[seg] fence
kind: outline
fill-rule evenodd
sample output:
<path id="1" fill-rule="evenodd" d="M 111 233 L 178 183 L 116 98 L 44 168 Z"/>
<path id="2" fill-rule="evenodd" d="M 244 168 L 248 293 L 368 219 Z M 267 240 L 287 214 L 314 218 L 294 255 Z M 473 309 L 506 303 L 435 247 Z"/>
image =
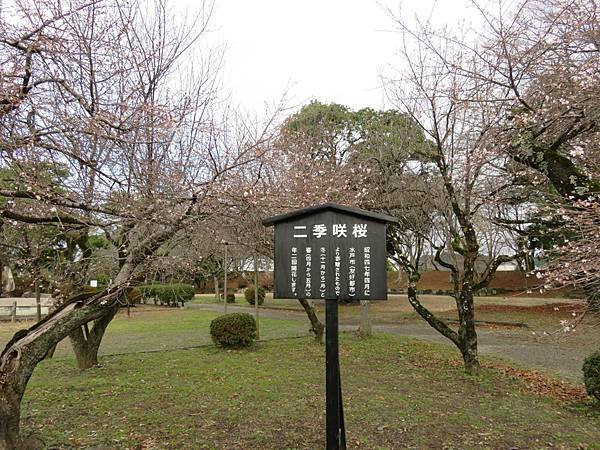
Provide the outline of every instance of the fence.
<path id="1" fill-rule="evenodd" d="M 0 300 L 0 321 L 15 321 L 25 319 L 40 318 L 48 314 L 48 309 L 47 298 L 44 298 L 42 303 L 37 304 L 35 298 L 4 298 Z"/>

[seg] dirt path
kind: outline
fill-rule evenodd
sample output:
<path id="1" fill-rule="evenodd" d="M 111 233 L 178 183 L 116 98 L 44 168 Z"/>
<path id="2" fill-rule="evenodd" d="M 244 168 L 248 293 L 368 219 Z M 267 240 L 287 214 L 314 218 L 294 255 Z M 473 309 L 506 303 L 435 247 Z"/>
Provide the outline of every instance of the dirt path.
<path id="1" fill-rule="evenodd" d="M 533 334 L 530 330 L 524 329 L 515 330 L 497 329 L 486 329 L 481 327 L 478 331 L 480 354 L 505 358 L 527 368 L 536 369 L 556 374 L 579 382 L 582 378 L 581 368 L 585 357 L 589 355 L 594 343 L 582 347 L 579 340 L 546 338 Z M 449 341 L 423 321 L 406 321 L 399 324 L 374 325 L 374 330 L 389 333 L 450 345 Z M 304 312 L 274 309 L 260 309 L 260 317 L 293 320 L 306 320 Z M 223 305 L 213 305 L 191 304 L 187 307 L 216 311 L 223 311 Z M 254 308 L 235 306 L 228 306 L 228 312 L 247 312 L 253 314 Z M 356 325 L 345 325 L 341 323 L 341 329 L 351 330 L 356 329 Z"/>
<path id="2" fill-rule="evenodd" d="M 589 353 L 588 349 L 575 348 L 566 341 L 553 342 L 549 339 L 536 340 L 533 336 L 526 336 L 525 332 L 515 332 L 504 330 L 488 330 L 479 328 L 478 332 L 479 350 L 482 355 L 486 355 L 506 358 L 526 367 L 557 374 L 563 377 L 578 381 L 582 379 L 581 367 L 585 358 Z M 449 341 L 425 323 L 407 323 L 400 325 L 375 325 L 374 330 L 386 332 L 449 345 Z"/>

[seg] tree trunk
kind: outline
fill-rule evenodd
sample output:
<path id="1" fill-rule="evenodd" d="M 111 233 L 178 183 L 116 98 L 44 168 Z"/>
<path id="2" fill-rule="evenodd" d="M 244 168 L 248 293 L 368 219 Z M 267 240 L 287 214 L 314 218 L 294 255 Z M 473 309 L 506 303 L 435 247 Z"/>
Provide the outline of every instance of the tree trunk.
<path id="1" fill-rule="evenodd" d="M 216 301 L 218 302 L 220 301 L 219 292 L 219 281 L 217 275 L 214 275 L 213 280 L 214 284 L 215 296 Z"/>
<path id="2" fill-rule="evenodd" d="M 478 348 L 477 335 L 475 325 L 475 317 L 473 291 L 475 261 L 478 253 L 475 250 L 464 254 L 464 270 L 460 287 L 460 291 L 455 293 L 459 318 L 459 330 L 458 328 L 459 342 L 458 347 L 463 357 L 466 373 L 473 375 L 478 374 L 480 367 L 478 359 Z"/>
<path id="3" fill-rule="evenodd" d="M 98 352 L 102 339 L 107 327 L 117 312 L 118 306 L 111 309 L 103 316 L 93 322 L 93 327 L 90 331 L 87 323 L 77 329 L 69 335 L 77 361 L 77 365 L 79 369 L 84 370 L 98 365 Z"/>
<path id="4" fill-rule="evenodd" d="M 460 323 L 458 332 L 459 334 L 459 344 L 458 346 L 464 360 L 465 370 L 468 374 L 475 375 L 479 373 L 480 367 L 478 359 L 478 346 L 477 335 L 475 325 L 475 320 L 473 310 L 473 304 L 471 299 L 470 307 L 462 311 L 464 316 Z M 470 295 L 472 299 L 472 293 L 466 293 L 467 296 Z M 462 295 L 465 295 L 464 290 Z"/>
<path id="5" fill-rule="evenodd" d="M 319 320 L 317 316 L 316 312 L 314 308 L 307 300 L 303 299 L 298 300 L 304 309 L 310 321 L 311 325 L 311 329 L 310 331 L 314 333 L 316 342 L 323 343 L 324 331 L 325 327 Z"/>
<path id="6" fill-rule="evenodd" d="M 96 304 L 84 305 L 83 301 L 75 301 L 64 305 L 52 314 L 28 329 L 18 331 L 5 348 L 0 357 L 0 450 L 8 449 L 12 450 L 22 448 L 22 444 L 19 438 L 20 403 L 29 379 L 39 361 L 43 360 L 51 347 L 60 341 L 82 324 L 101 317 L 106 314 L 104 306 Z"/>
<path id="7" fill-rule="evenodd" d="M 19 439 L 20 405 L 22 394 L 15 392 L 8 386 L 3 384 L 0 394 L 0 450 L 10 450 L 17 449 L 21 447 Z"/>
<path id="8" fill-rule="evenodd" d="M 459 318 L 459 328 L 458 333 L 453 330 L 443 321 L 438 318 L 419 302 L 416 292 L 415 283 L 410 283 L 408 289 L 408 296 L 409 302 L 413 307 L 428 323 L 431 326 L 447 338 L 456 346 L 461 353 L 464 362 L 465 370 L 468 374 L 476 375 L 479 371 L 480 367 L 478 359 L 478 350 L 473 303 L 473 296 L 468 287 L 460 292 L 459 300 L 457 303 Z"/>

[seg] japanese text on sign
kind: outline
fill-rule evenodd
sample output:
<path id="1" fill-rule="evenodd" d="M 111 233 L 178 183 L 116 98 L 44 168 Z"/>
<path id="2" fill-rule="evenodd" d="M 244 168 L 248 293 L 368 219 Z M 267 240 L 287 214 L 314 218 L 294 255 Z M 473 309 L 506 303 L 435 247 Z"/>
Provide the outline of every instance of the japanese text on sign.
<path id="1" fill-rule="evenodd" d="M 345 238 L 349 237 L 349 231 L 352 238 L 367 238 L 368 226 L 366 223 L 360 224 L 353 224 L 350 232 L 347 224 L 339 223 L 337 224 L 333 224 L 330 231 L 332 236 L 336 238 Z M 312 236 L 318 239 L 328 236 L 328 229 L 326 224 L 321 223 L 319 224 L 315 224 L 310 227 L 310 232 Z M 293 238 L 307 238 L 309 230 L 308 226 L 304 225 L 298 225 L 293 227 Z"/>

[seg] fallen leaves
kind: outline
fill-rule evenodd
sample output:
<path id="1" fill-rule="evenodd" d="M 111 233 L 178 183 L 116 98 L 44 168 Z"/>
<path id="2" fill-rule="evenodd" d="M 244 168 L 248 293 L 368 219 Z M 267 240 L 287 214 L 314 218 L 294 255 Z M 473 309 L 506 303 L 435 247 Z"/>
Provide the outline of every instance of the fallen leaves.
<path id="1" fill-rule="evenodd" d="M 525 384 L 520 392 L 546 396 L 561 401 L 568 401 L 583 400 L 588 397 L 583 386 L 577 386 L 564 380 L 554 379 L 544 375 L 538 372 L 511 367 L 497 363 L 484 363 L 482 367 L 490 368 L 499 372 L 506 376 L 522 380 Z"/>

